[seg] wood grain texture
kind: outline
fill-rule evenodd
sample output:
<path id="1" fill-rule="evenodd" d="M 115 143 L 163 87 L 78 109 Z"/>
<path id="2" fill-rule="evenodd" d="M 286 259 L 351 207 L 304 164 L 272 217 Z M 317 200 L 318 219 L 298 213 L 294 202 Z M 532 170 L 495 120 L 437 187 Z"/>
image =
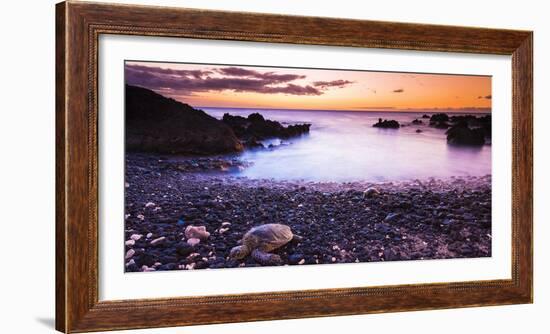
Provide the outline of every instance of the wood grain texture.
<path id="1" fill-rule="evenodd" d="M 72 332 L 154 327 L 354 314 L 524 303 L 532 303 L 532 188 L 533 176 L 532 109 L 533 93 L 532 32 L 521 31 L 429 25 L 212 11 L 75 2 L 57 4 L 56 13 L 56 300 L 56 327 L 59 331 Z M 512 213 L 512 279 L 504 280 L 299 291 L 217 296 L 117 301 L 98 301 L 97 217 L 98 207 L 97 162 L 97 45 L 100 34 L 117 34 L 301 44 L 497 54 L 512 55 L 513 91 L 513 139 L 512 184 L 513 202 Z"/>
<path id="2" fill-rule="evenodd" d="M 64 330 L 66 327 L 66 311 L 65 307 L 66 303 L 65 297 L 66 293 L 65 289 L 67 282 L 65 275 L 66 245 L 66 237 L 65 233 L 66 229 L 65 210 L 65 186 L 66 182 L 65 171 L 65 154 L 66 150 L 65 141 L 66 136 L 65 115 L 65 106 L 66 98 L 64 86 L 66 86 L 65 77 L 65 52 L 66 46 L 65 39 L 66 33 L 65 8 L 65 4 L 61 3 L 56 8 L 56 170 L 56 257 L 55 261 L 56 265 L 56 314 L 55 325 L 58 330 Z"/>

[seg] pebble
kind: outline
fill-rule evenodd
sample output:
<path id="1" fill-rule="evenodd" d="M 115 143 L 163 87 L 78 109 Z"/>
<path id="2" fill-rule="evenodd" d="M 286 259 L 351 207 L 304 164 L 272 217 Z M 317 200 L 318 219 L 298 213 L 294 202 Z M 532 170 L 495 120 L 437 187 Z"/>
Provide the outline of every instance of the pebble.
<path id="1" fill-rule="evenodd" d="M 451 219 L 445 219 L 442 221 L 442 225 L 451 225 L 454 221 Z"/>
<path id="2" fill-rule="evenodd" d="M 202 240 L 206 240 L 210 235 L 211 234 L 207 231 L 205 226 L 197 226 L 189 225 L 185 230 L 185 234 L 186 238 L 196 238 Z"/>
<path id="3" fill-rule="evenodd" d="M 191 253 L 191 254 L 187 256 L 187 259 L 191 261 L 195 260 L 201 257 L 201 254 L 196 252 L 195 252 Z"/>
<path id="4" fill-rule="evenodd" d="M 129 259 L 133 257 L 136 252 L 134 249 L 130 249 L 126 252 L 125 259 Z"/>
<path id="5" fill-rule="evenodd" d="M 304 255 L 302 254 L 297 253 L 295 254 L 291 254 L 288 258 L 289 263 L 292 264 L 298 264 L 302 261 L 306 261 L 304 259 Z"/>
<path id="6" fill-rule="evenodd" d="M 156 206 L 155 205 L 155 203 L 151 202 L 149 202 L 145 204 L 146 209 L 147 208 Z"/>
<path id="7" fill-rule="evenodd" d="M 194 247 L 188 243 L 186 242 L 181 242 L 176 245 L 176 252 L 180 255 L 185 257 L 194 252 Z"/>
<path id="8" fill-rule="evenodd" d="M 401 213 L 391 213 L 387 215 L 384 220 L 386 222 L 390 222 L 394 221 L 398 218 L 401 217 Z"/>
<path id="9" fill-rule="evenodd" d="M 222 222 L 221 226 L 226 228 L 232 225 L 231 224 L 230 222 L 229 222 Z"/>
<path id="10" fill-rule="evenodd" d="M 152 238 L 153 234 L 154 233 L 148 233 L 146 236 L 147 240 L 148 239 Z"/>
<path id="11" fill-rule="evenodd" d="M 141 239 L 143 235 L 141 234 L 132 234 L 130 237 L 131 240 L 137 241 Z"/>
<path id="12" fill-rule="evenodd" d="M 187 243 L 191 246 L 195 246 L 199 244 L 201 240 L 197 238 L 189 238 L 187 241 Z"/>
<path id="13" fill-rule="evenodd" d="M 366 198 L 372 198 L 377 196 L 381 193 L 380 192 L 377 188 L 373 187 L 368 187 L 363 193 L 363 197 Z"/>
<path id="14" fill-rule="evenodd" d="M 128 246 L 134 246 L 136 241 L 132 239 L 128 239 L 130 240 L 125 241 L 125 245 Z"/>
<path id="15" fill-rule="evenodd" d="M 156 245 L 162 243 L 166 240 L 166 237 L 162 236 L 162 237 L 157 238 L 151 241 L 150 244 L 152 245 Z"/>

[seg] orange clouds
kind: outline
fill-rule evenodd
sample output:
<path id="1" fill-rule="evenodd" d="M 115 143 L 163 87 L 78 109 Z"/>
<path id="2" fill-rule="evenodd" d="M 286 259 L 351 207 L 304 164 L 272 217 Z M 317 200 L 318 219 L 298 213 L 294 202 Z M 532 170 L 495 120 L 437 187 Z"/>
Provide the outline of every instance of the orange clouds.
<path id="1" fill-rule="evenodd" d="M 290 68 L 214 65 L 144 62 L 126 62 L 126 82 L 154 90 L 161 94 L 195 106 L 228 107 L 245 107 L 300 109 L 356 110 L 382 108 L 400 110 L 414 109 L 479 108 L 491 108 L 491 76 L 479 76 L 405 73 L 362 71 L 306 69 Z"/>

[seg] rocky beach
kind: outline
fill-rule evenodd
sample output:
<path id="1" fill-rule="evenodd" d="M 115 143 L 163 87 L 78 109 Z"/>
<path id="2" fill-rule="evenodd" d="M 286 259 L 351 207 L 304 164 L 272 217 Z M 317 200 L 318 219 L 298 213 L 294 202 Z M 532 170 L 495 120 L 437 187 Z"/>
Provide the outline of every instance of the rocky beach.
<path id="1" fill-rule="evenodd" d="M 253 267 L 272 264 L 272 255 L 249 252 L 230 256 L 231 250 L 242 243 L 273 242 L 278 245 L 273 252 L 277 265 L 298 265 L 484 257 L 491 256 L 491 233 L 490 116 L 431 114 L 433 115 L 363 113 L 338 111 L 240 110 L 226 109 L 200 110 L 144 88 L 126 86 L 125 222 L 125 268 L 127 272 Z M 252 228 L 268 224 L 284 224 L 291 228 L 289 236 L 287 226 L 263 229 L 252 239 L 242 238 Z M 381 118 L 388 115 L 397 119 Z"/>
<path id="2" fill-rule="evenodd" d="M 230 251 L 251 227 L 268 223 L 283 223 L 289 225 L 294 233 L 302 237 L 301 242 L 292 242 L 273 252 L 280 255 L 285 265 L 295 265 L 483 257 L 491 256 L 491 176 L 376 183 L 364 182 L 322 182 L 255 180 L 235 176 L 231 170 L 246 168 L 240 160 L 226 156 L 208 157 L 174 157 L 149 154 L 131 153 L 126 156 L 125 246 L 126 250 L 125 268 L 127 272 L 261 266 L 250 257 L 237 261 L 228 257 Z M 209 235 L 202 240 L 185 234 L 189 226 L 203 226 Z"/>

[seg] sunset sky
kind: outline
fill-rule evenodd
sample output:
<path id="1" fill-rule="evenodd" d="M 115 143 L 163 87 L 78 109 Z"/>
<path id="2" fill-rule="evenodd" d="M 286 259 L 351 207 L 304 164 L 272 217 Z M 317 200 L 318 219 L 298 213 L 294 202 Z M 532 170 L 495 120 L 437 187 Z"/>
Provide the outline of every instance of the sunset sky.
<path id="1" fill-rule="evenodd" d="M 478 76 L 352 71 L 223 65 L 207 65 L 127 61 L 125 65 L 125 76 L 127 84 L 139 86 L 153 90 L 160 94 L 197 107 L 271 108 L 292 109 L 341 110 L 393 110 L 470 109 L 486 112 L 491 109 L 491 76 Z"/>

